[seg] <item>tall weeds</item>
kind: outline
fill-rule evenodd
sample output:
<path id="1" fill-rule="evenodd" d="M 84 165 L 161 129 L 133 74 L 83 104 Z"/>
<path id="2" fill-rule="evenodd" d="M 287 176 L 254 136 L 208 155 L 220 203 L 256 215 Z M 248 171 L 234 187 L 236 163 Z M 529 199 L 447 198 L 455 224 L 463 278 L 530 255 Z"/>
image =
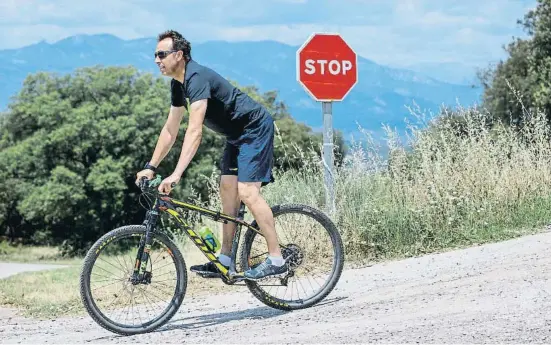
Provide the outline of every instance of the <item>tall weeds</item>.
<path id="1" fill-rule="evenodd" d="M 522 126 L 504 126 L 476 108 L 460 109 L 455 114 L 415 126 L 409 125 L 407 143 L 402 143 L 396 131 L 386 128 L 386 149 L 382 150 L 365 130 L 367 145 L 352 147 L 343 165 L 335 170 L 336 205 L 337 211 L 334 217 L 345 242 L 348 258 L 364 258 L 375 259 L 417 255 L 442 249 L 504 239 L 526 233 L 549 222 L 551 218 L 551 133 L 544 114 L 528 114 Z M 291 152 L 295 148 L 287 147 L 289 154 L 301 154 L 305 165 L 299 171 L 275 172 L 276 183 L 264 187 L 262 193 L 270 204 L 301 202 L 325 210 L 325 190 L 322 164 L 316 152 Z M 221 208 L 217 186 L 217 175 L 210 177 L 212 196 L 207 206 Z M 285 145 L 284 138 L 277 137 L 278 145 Z"/>

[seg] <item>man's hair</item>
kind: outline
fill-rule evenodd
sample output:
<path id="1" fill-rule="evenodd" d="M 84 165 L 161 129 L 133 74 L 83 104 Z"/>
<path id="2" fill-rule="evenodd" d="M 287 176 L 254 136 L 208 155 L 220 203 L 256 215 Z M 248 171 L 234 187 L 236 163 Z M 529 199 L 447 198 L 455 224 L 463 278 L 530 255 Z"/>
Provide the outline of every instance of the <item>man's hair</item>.
<path id="1" fill-rule="evenodd" d="M 188 62 L 191 58 L 191 46 L 190 42 L 185 39 L 180 33 L 174 30 L 168 30 L 163 32 L 158 35 L 158 42 L 166 38 L 172 38 L 173 45 L 172 48 L 174 50 L 182 50 L 185 61 Z"/>

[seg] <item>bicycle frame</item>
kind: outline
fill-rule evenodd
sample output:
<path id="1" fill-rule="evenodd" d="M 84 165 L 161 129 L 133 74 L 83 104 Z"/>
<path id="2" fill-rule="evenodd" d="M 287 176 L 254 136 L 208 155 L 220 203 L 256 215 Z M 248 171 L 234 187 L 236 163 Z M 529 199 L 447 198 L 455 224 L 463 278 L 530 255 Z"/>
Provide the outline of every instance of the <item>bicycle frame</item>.
<path id="1" fill-rule="evenodd" d="M 243 277 L 243 273 L 237 273 L 236 268 L 236 263 L 238 244 L 242 226 L 249 228 L 261 235 L 264 236 L 259 230 L 244 220 L 245 210 L 245 204 L 241 202 L 237 216 L 235 217 L 219 212 L 174 199 L 164 194 L 160 194 L 155 197 L 154 204 L 147 214 L 145 222 L 146 226 L 146 235 L 139 248 L 134 271 L 134 279 L 141 281 L 144 277 L 146 264 L 149 257 L 149 250 L 152 242 L 151 235 L 155 230 L 159 214 L 165 212 L 169 214 L 176 219 L 186 232 L 189 237 L 208 259 L 216 265 L 222 274 L 223 280 L 228 283 L 233 283 Z M 236 224 L 235 232 L 232 240 L 231 263 L 227 270 L 218 260 L 214 252 L 207 247 L 200 236 L 185 221 L 182 215 L 178 212 L 177 207 L 197 212 L 217 222 L 224 223 L 232 222 Z"/>

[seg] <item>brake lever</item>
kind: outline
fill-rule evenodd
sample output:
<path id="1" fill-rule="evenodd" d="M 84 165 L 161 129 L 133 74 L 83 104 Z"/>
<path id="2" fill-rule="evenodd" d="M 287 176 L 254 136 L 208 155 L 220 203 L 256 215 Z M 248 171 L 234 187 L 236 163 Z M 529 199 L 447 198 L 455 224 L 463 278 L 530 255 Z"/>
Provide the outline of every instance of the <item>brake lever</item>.
<path id="1" fill-rule="evenodd" d="M 146 176 L 142 176 L 139 181 L 138 184 L 138 186 L 143 193 L 144 191 L 144 187 L 145 189 L 148 180 Z"/>

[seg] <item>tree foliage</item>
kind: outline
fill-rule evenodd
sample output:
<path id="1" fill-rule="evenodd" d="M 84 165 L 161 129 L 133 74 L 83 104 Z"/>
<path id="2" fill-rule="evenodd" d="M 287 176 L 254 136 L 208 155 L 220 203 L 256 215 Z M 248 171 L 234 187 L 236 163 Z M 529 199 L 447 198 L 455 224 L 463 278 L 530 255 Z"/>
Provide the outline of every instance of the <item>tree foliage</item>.
<path id="1" fill-rule="evenodd" d="M 508 55 L 507 59 L 498 63 L 494 68 L 489 68 L 478 75 L 485 89 L 483 97 L 484 105 L 495 118 L 510 124 L 522 124 L 525 113 L 540 110 L 547 114 L 547 118 L 551 120 L 551 0 L 538 0 L 536 7 L 525 14 L 523 19 L 518 21 L 529 37 L 525 39 L 515 38 L 505 48 Z"/>
<path id="2" fill-rule="evenodd" d="M 80 253 L 103 233 L 123 224 L 142 222 L 144 211 L 138 202 L 138 191 L 134 184 L 135 174 L 151 156 L 169 109 L 170 98 L 168 81 L 146 73 L 139 73 L 134 67 L 109 67 L 96 66 L 79 69 L 68 75 L 38 73 L 27 77 L 21 89 L 0 119 L 0 203 L 0 228 L 9 238 L 24 238 L 27 243 L 61 245 L 68 254 Z M 206 198 L 207 190 L 202 176 L 209 176 L 217 166 L 224 146 L 224 139 L 205 127 L 201 144 L 174 195 L 180 197 L 189 197 L 192 189 Z M 319 147 L 320 139 L 310 128 L 294 121 L 287 111 L 285 104 L 277 101 L 277 93 L 269 92 L 262 94 L 252 87 L 241 88 L 269 109 L 274 115 L 282 141 L 307 151 L 311 147 Z M 158 169 L 162 176 L 169 175 L 177 163 L 187 123 L 185 115 L 176 143 Z M 276 139 L 276 167 L 286 169 L 299 166 L 299 158 L 283 157 L 281 144 Z M 344 147 L 340 146 L 336 157 L 343 157 Z M 336 136 L 336 143 L 342 143 L 342 136 Z"/>

